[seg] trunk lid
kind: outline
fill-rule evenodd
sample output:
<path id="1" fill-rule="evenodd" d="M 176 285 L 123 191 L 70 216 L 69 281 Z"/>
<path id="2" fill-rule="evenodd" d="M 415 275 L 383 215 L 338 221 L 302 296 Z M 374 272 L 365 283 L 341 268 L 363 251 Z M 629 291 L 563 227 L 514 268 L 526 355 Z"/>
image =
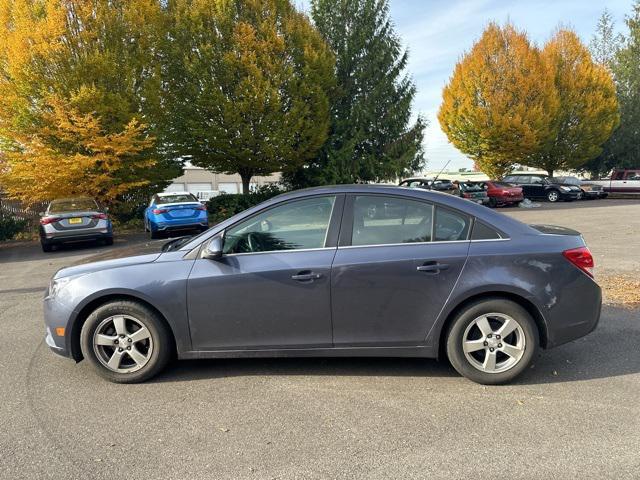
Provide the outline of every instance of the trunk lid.
<path id="1" fill-rule="evenodd" d="M 543 224 L 531 224 L 530 227 L 534 229 L 543 234 L 558 235 L 577 236 L 581 236 L 581 233 L 575 230 L 560 226 Z"/>

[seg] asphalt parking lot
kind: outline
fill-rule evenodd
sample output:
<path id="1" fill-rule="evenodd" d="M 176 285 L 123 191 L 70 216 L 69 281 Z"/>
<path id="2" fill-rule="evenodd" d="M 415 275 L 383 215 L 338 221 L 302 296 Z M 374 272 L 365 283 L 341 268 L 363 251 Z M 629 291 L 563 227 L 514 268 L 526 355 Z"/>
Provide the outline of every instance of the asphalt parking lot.
<path id="1" fill-rule="evenodd" d="M 447 363 L 420 359 L 280 359 L 193 361 L 176 363 L 153 381 L 139 385 L 113 385 L 98 378 L 84 361 L 78 364 L 50 353 L 43 341 L 42 292 L 56 269 L 110 247 L 86 246 L 67 248 L 45 255 L 35 243 L 0 245 L 0 324 L 3 334 L 0 350 L 0 479 L 97 479 L 118 478 L 165 479 L 257 479 L 524 478 L 640 478 L 640 312 L 606 304 L 597 332 L 573 343 L 545 352 L 516 384 L 498 387 L 479 386 L 459 377 Z M 506 208 L 499 211 L 529 223 L 553 223 L 581 230 L 596 258 L 599 274 L 634 273 L 640 268 L 640 201 L 606 200 L 571 204 L 544 205 L 533 209 Z M 118 238 L 113 248 L 146 241 L 141 234 Z"/>

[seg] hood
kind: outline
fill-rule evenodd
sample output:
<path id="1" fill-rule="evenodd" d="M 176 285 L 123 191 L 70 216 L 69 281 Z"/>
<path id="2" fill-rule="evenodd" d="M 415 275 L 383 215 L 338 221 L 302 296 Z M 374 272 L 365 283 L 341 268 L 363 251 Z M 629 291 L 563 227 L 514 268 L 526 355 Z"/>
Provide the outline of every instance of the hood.
<path id="1" fill-rule="evenodd" d="M 90 273 L 95 271 L 121 267 L 130 265 L 154 262 L 161 254 L 162 245 L 167 242 L 155 242 L 147 242 L 134 246 L 114 249 L 110 251 L 85 258 L 75 263 L 71 266 L 63 268 L 56 273 L 54 278 L 58 278 Z"/>

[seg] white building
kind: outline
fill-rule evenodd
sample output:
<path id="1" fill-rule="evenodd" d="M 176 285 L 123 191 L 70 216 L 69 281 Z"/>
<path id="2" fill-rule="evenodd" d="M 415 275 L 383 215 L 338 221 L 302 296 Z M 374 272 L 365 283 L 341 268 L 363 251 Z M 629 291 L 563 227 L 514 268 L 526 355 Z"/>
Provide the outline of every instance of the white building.
<path id="1" fill-rule="evenodd" d="M 175 178 L 172 182 L 165 190 L 166 192 L 175 191 L 187 191 L 195 194 L 199 192 L 242 193 L 242 186 L 241 177 L 237 174 L 230 175 L 213 173 L 200 167 L 196 167 L 188 163 L 184 166 L 184 172 L 182 176 Z M 276 173 L 269 176 L 256 176 L 251 179 L 251 187 L 253 188 L 267 184 L 276 183 L 280 180 L 280 174 Z"/>

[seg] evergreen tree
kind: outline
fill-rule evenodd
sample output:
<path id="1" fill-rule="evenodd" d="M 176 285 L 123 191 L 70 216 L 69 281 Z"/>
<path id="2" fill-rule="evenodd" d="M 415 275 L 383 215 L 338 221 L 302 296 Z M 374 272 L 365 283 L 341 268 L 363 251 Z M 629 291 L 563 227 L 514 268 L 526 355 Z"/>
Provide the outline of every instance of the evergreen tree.
<path id="1" fill-rule="evenodd" d="M 615 42 L 615 51 L 610 66 L 616 86 L 620 115 L 620 125 L 605 144 L 601 155 L 585 165 L 585 169 L 596 175 L 609 173 L 613 168 L 635 167 L 640 166 L 640 105 L 640 0 L 635 1 L 631 15 L 624 20 L 628 31 Z M 602 37 L 600 27 L 596 36 Z"/>
<path id="2" fill-rule="evenodd" d="M 316 26 L 326 39 L 336 56 L 336 86 L 331 99 L 331 124 L 329 136 L 318 159 L 288 178 L 296 186 L 327 183 L 351 183 L 394 179 L 420 169 L 424 166 L 423 138 L 426 121 L 420 116 L 413 122 L 411 107 L 416 91 L 414 84 L 405 71 L 409 55 L 402 47 L 389 16 L 388 0 L 312 0 L 311 13 Z"/>

